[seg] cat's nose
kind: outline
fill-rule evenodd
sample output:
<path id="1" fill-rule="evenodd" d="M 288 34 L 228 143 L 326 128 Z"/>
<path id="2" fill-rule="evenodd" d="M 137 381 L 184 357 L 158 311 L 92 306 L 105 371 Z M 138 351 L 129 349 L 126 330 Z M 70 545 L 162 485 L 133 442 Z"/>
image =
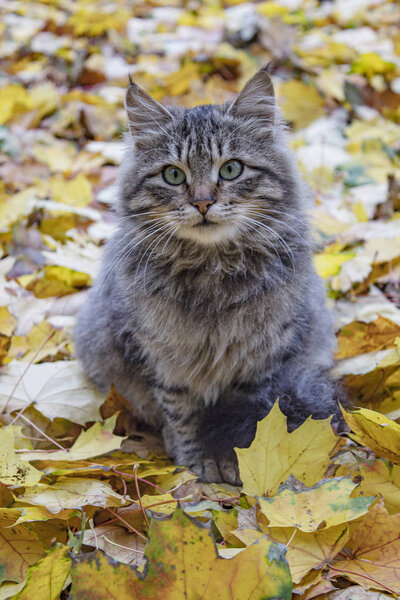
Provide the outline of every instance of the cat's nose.
<path id="1" fill-rule="evenodd" d="M 195 197 L 194 199 L 190 201 L 190 205 L 191 204 L 197 208 L 202 215 L 205 215 L 209 209 L 215 202 L 214 198 L 210 195 L 209 195 L 205 198 L 203 198 L 199 199 Z"/>

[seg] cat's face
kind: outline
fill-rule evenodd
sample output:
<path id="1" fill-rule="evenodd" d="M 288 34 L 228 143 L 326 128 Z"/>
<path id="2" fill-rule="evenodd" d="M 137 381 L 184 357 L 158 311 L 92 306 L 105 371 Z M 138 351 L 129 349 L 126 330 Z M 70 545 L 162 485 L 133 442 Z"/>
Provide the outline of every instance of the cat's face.
<path id="1" fill-rule="evenodd" d="M 149 235 L 159 235 L 161 244 L 173 236 L 210 245 L 237 238 L 268 235 L 273 241 L 276 224 L 288 208 L 283 206 L 286 182 L 292 178 L 284 175 L 291 166 L 286 153 L 277 147 L 276 136 L 277 131 L 276 112 L 271 81 L 267 72 L 261 69 L 248 83 L 233 104 L 220 106 L 201 106 L 188 110 L 177 107 L 163 107 L 135 85 L 130 86 L 126 101 L 133 143 L 134 161 L 127 161 L 124 167 L 123 188 L 125 212 L 148 227 Z"/>

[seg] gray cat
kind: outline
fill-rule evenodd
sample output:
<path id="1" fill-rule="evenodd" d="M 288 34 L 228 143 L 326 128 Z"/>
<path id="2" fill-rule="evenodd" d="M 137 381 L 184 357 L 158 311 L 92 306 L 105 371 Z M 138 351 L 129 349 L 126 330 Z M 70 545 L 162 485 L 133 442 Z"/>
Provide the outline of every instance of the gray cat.
<path id="1" fill-rule="evenodd" d="M 292 430 L 311 414 L 318 419 L 334 414 L 338 420 L 337 389 L 329 378 L 334 340 L 330 316 L 325 306 L 324 288 L 313 268 L 310 237 L 304 210 L 304 187 L 286 144 L 285 133 L 276 105 L 267 66 L 250 79 L 233 103 L 184 109 L 176 106 L 164 107 L 134 83 L 129 86 L 126 101 L 130 133 L 120 176 L 119 229 L 106 247 L 102 270 L 80 315 L 76 331 L 77 353 L 89 377 L 106 392 L 111 383 L 131 402 L 138 417 L 161 432 L 167 452 L 175 462 L 192 468 L 203 481 L 239 482 L 234 446 L 249 446 L 258 420 L 266 415 L 278 397 Z"/>

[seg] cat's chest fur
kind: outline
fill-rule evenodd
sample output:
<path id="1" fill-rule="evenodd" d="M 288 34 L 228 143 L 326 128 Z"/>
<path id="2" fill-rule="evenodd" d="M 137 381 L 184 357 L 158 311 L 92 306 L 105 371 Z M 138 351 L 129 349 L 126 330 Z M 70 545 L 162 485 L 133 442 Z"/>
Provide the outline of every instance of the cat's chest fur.
<path id="1" fill-rule="evenodd" d="M 284 320 L 289 318 L 281 302 L 278 315 L 272 295 L 261 291 L 253 296 L 240 298 L 240 289 L 235 302 L 224 308 L 221 299 L 224 295 L 224 289 L 217 290 L 209 289 L 208 298 L 204 289 L 204 303 L 210 302 L 209 310 L 184 307 L 178 302 L 167 301 L 159 295 L 143 297 L 136 307 L 137 337 L 145 353 L 147 364 L 160 382 L 167 386 L 187 386 L 191 392 L 208 401 L 216 399 L 220 392 L 233 384 L 241 383 L 266 376 L 281 348 L 288 344 L 290 333 L 282 327 Z M 219 306 L 215 303 L 218 296 L 220 300 Z"/>

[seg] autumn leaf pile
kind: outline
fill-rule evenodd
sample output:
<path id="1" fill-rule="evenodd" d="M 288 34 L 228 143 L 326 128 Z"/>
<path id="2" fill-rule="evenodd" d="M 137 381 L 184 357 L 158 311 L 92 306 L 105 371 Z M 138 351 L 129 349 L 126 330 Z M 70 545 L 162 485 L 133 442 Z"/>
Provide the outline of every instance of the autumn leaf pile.
<path id="1" fill-rule="evenodd" d="M 395 597 L 400 595 L 400 150 L 400 4 L 389 0 L 287 0 L 242 3 L 232 0 L 148 1 L 6 0 L 0 7 L 0 600 L 107 600 L 111 599 L 194 600 L 328 599 L 332 600 Z M 342 378 L 355 408 L 345 413 L 350 433 L 338 437 L 328 422 L 309 419 L 291 434 L 277 404 L 259 425 L 252 447 L 237 451 L 243 487 L 199 483 L 193 473 L 168 461 L 158 440 L 140 431 L 126 402 L 113 388 L 106 399 L 89 384 L 74 356 L 73 330 L 76 315 L 97 272 L 104 244 L 115 228 L 116 175 L 123 151 L 122 134 L 126 125 L 123 102 L 128 73 L 159 101 L 189 105 L 230 100 L 260 65 L 275 60 L 273 79 L 281 108 L 291 127 L 291 144 L 311 192 L 309 210 L 315 237 L 315 266 L 326 283 L 338 335 L 336 375 Z"/>

